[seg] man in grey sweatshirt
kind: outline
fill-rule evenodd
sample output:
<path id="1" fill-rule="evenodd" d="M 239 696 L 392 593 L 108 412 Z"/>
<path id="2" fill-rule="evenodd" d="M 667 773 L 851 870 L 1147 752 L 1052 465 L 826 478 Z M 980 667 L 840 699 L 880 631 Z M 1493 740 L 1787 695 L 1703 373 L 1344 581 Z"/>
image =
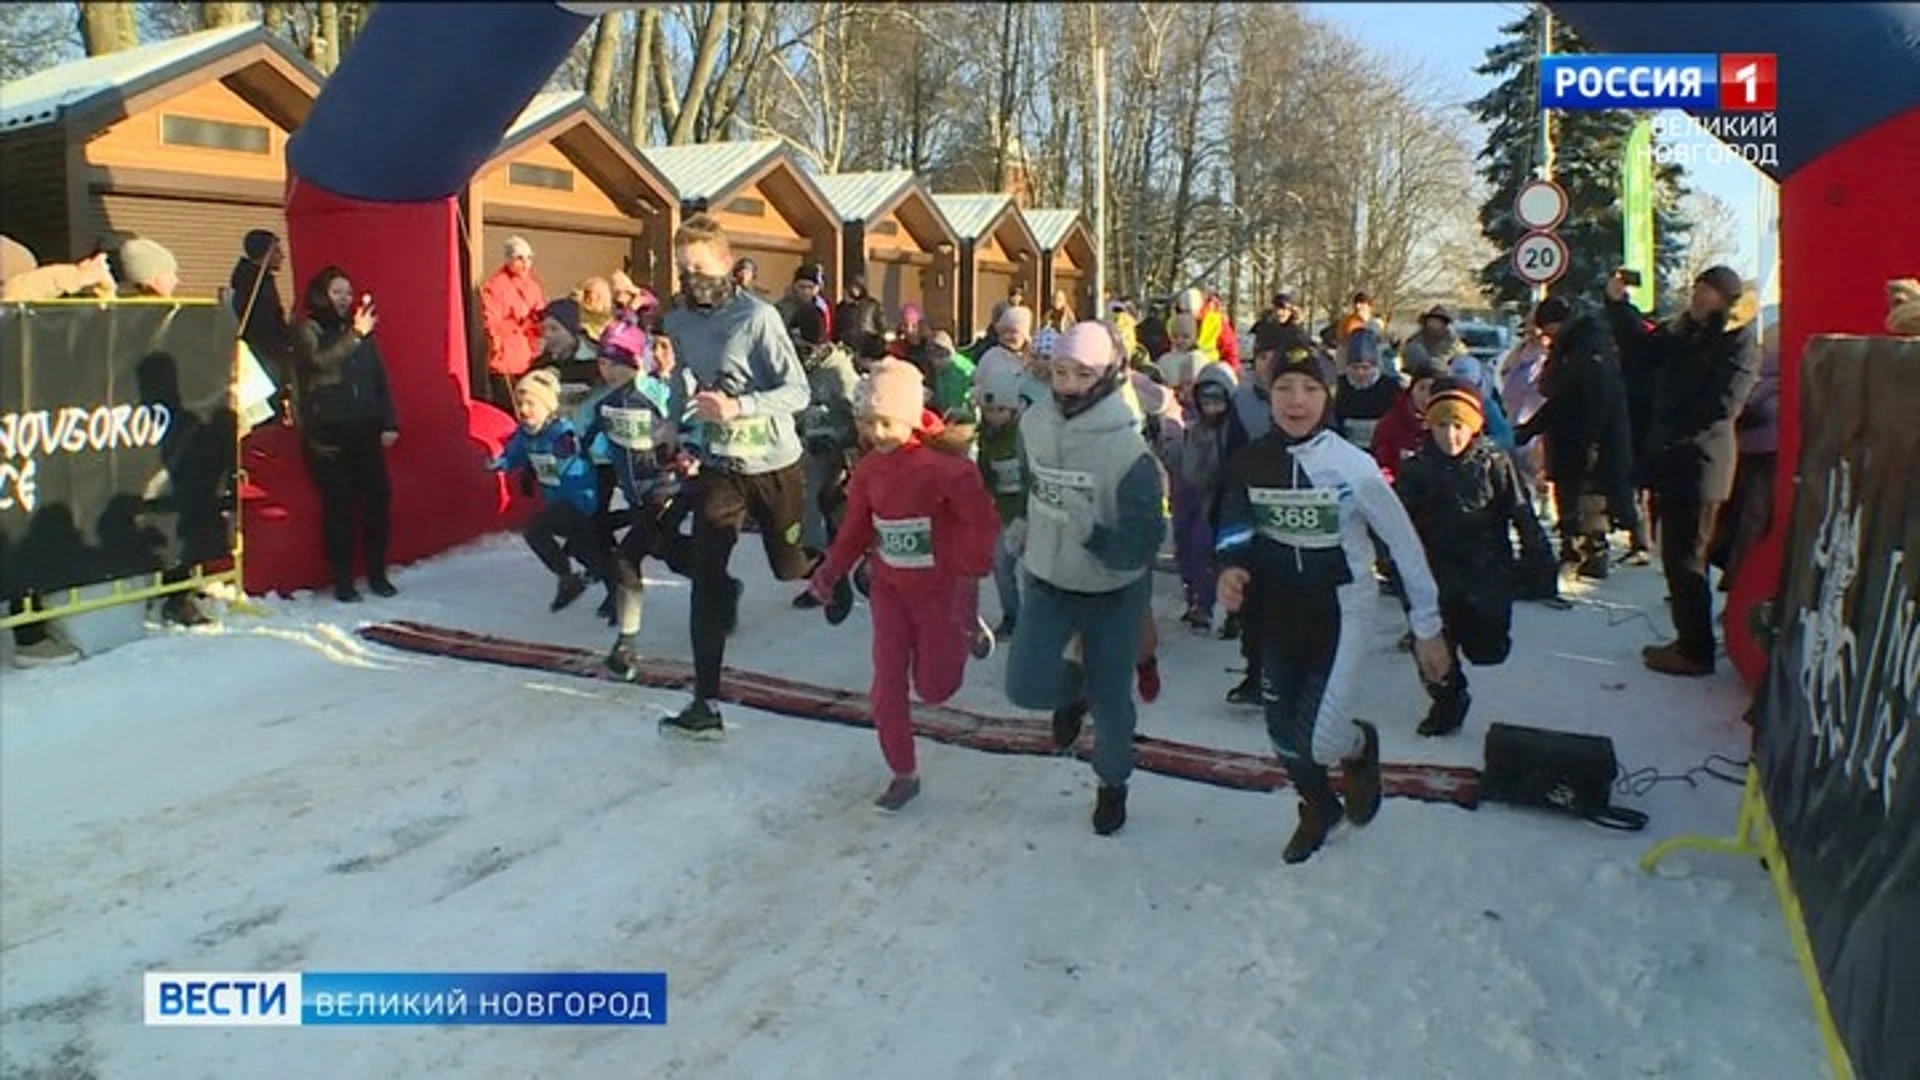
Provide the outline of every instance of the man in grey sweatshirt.
<path id="1" fill-rule="evenodd" d="M 691 640 L 695 671 L 694 700 L 680 714 L 662 720 L 662 731 L 702 739 L 719 739 L 724 729 L 717 705 L 726 639 L 737 619 L 741 584 L 727 572 L 731 554 L 746 520 L 754 520 L 776 579 L 790 581 L 805 578 L 812 568 L 801 544 L 804 480 L 795 416 L 809 405 L 809 385 L 777 309 L 735 285 L 733 252 L 717 221 L 703 214 L 687 218 L 675 235 L 674 249 L 682 296 L 665 318 L 663 327 L 690 379 L 676 382 L 673 413 L 701 430 L 703 449 L 697 478 L 691 561 Z M 835 600 L 843 612 L 851 594 Z"/>

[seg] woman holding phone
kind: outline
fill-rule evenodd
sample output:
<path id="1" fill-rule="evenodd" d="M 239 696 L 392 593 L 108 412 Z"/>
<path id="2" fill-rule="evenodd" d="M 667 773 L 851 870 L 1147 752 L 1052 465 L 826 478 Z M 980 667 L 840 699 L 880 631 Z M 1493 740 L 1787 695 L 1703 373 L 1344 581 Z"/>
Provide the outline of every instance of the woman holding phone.
<path id="1" fill-rule="evenodd" d="M 330 265 L 314 276 L 306 291 L 306 309 L 294 335 L 296 397 L 305 458 L 322 501 L 323 547 L 333 573 L 335 597 L 344 603 L 360 600 L 352 570 L 356 533 L 363 545 L 368 588 L 381 598 L 396 595 L 386 573 L 390 488 L 383 451 L 398 439 L 396 417 L 383 362 L 372 335 L 378 319 L 371 295 L 356 296 L 352 283 L 342 269 Z"/>

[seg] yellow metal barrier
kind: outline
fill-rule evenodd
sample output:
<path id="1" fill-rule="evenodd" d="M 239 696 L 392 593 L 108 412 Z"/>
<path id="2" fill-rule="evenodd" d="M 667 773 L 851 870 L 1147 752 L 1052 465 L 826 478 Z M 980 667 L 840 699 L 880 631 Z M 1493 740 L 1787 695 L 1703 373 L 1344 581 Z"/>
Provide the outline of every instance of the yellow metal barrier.
<path id="1" fill-rule="evenodd" d="M 218 584 L 231 585 L 237 598 L 227 604 L 229 612 L 247 615 L 265 615 L 266 609 L 248 599 L 244 591 L 244 537 L 243 514 L 238 495 L 245 485 L 246 473 L 239 466 L 243 433 L 236 424 L 235 458 L 236 468 L 232 568 L 209 574 L 197 563 L 189 576 L 178 582 L 163 582 L 164 572 L 149 574 L 149 585 L 128 587 L 129 578 L 100 583 L 112 587 L 110 596 L 82 600 L 80 586 L 59 591 L 67 597 L 65 603 L 47 604 L 42 597 L 22 598 L 23 611 L 0 616 L 0 630 L 111 608 L 132 603 L 142 603 L 179 593 L 202 590 Z M 17 305 L 23 307 L 92 307 L 129 306 L 214 307 L 221 302 L 210 299 L 137 296 L 117 297 L 60 298 Z M 236 339 L 229 383 L 230 388 L 239 385 L 239 343 Z"/>
<path id="2" fill-rule="evenodd" d="M 1803 913 L 1788 870 L 1787 859 L 1771 819 L 1757 769 L 1749 765 L 1733 837 L 1682 835 L 1666 839 L 1648 850 L 1639 863 L 1644 872 L 1652 873 L 1665 857 L 1679 850 L 1694 850 L 1754 857 L 1767 869 L 1787 924 L 1795 954 L 1814 1005 L 1815 1018 L 1834 1080 L 1854 1080 L 1855 1075 L 1847 1051 L 1834 1023 L 1806 929 Z"/>

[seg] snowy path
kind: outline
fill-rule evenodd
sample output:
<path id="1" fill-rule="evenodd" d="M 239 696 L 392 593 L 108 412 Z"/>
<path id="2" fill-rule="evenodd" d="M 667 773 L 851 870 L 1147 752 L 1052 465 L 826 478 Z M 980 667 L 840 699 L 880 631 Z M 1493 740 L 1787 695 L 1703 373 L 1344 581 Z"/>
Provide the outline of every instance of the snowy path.
<path id="1" fill-rule="evenodd" d="M 1675 878 L 1644 878 L 1632 862 L 1660 834 L 1729 827 L 1738 790 L 1715 782 L 1661 785 L 1643 801 L 1655 825 L 1637 837 L 1492 806 L 1476 812 L 1400 801 L 1299 869 L 1279 865 L 1292 801 L 1140 776 L 1126 832 L 1107 842 L 1088 831 L 1091 779 L 1085 766 L 921 745 L 928 793 L 896 820 L 865 806 L 885 775 L 870 733 L 733 710 L 724 746 L 662 742 L 652 721 L 679 696 L 391 653 L 352 639 L 350 618 L 408 617 L 556 642 L 605 644 L 588 607 L 548 616 L 548 582 L 516 542 L 501 539 L 399 574 L 402 598 L 353 610 L 304 599 L 218 634 L 159 636 L 72 669 L 5 674 L 0 697 L 0 1074 L 55 1077 L 770 1076 L 1812 1077 L 1821 1071 L 1807 1000 L 1765 877 L 1741 860 L 1687 857 Z M 665 1029 L 377 1029 L 204 1031 L 140 1027 L 139 972 L 158 969 L 643 969 L 669 972 L 672 1022 Z M 1654 629 L 1638 617 L 1523 608 L 1514 663 L 1479 675 L 1468 735 L 1440 746 L 1411 736 L 1420 691 L 1383 618 L 1378 671 L 1361 699 L 1395 759 L 1474 763 L 1489 719 L 1609 732 L 1627 766 L 1684 770 L 1712 751 L 1743 757 L 1732 676 L 1701 685 L 1654 682 L 1632 662 Z M 865 683 L 865 617 L 836 630 L 786 606 L 793 588 L 769 582 L 753 544 L 736 559 L 751 583 L 731 663 L 852 687 Z M 1265 742 L 1256 718 L 1219 706 L 1234 648 L 1192 638 L 1162 619 L 1167 695 L 1143 714 L 1150 732 L 1257 752 Z M 684 658 L 684 588 L 665 582 L 649 595 L 645 647 Z M 1655 574 L 1623 573 L 1599 595 L 1628 607 L 1659 601 Z M 961 701 L 1001 712 L 997 658 L 971 675 Z"/>

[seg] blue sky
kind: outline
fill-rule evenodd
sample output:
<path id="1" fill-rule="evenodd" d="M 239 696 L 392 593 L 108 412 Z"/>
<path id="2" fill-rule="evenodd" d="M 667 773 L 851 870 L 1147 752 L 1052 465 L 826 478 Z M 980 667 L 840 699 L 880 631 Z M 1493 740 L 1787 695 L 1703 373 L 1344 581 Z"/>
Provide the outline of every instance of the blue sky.
<path id="1" fill-rule="evenodd" d="M 1493 87 L 1495 81 L 1473 74 L 1488 47 L 1500 38 L 1499 28 L 1524 14 L 1525 5 L 1517 3 L 1310 3 L 1305 6 L 1316 17 L 1343 28 L 1377 53 L 1423 66 L 1448 94 L 1443 100 L 1450 104 L 1475 99 Z M 1747 227 L 1742 229 L 1736 264 L 1752 275 L 1761 243 L 1757 221 L 1762 175 L 1742 162 L 1703 163 L 1688 168 L 1688 184 L 1725 200 Z"/>

